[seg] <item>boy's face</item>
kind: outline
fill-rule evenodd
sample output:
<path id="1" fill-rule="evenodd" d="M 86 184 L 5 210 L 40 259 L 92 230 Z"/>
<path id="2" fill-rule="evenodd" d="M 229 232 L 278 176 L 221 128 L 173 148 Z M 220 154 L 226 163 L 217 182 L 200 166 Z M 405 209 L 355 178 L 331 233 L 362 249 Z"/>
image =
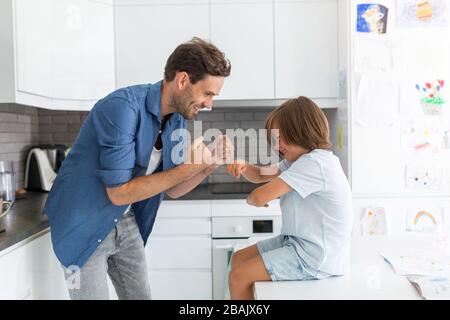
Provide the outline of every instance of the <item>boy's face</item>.
<path id="1" fill-rule="evenodd" d="M 272 145 L 275 150 L 279 152 L 280 156 L 290 162 L 297 160 L 300 156 L 310 151 L 298 145 L 292 144 L 288 144 L 284 139 L 277 123 L 275 123 L 271 131 L 272 141 Z"/>

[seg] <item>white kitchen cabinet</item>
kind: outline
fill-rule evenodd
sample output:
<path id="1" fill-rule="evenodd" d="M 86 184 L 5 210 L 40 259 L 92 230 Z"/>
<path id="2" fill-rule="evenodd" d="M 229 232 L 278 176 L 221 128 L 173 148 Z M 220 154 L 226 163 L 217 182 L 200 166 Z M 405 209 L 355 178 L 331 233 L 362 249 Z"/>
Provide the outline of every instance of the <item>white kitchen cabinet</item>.
<path id="1" fill-rule="evenodd" d="M 2 32 L 1 44 L 5 49 L 0 55 L 16 68 L 6 68 L 0 76 L 0 83 L 10 83 L 7 87 L 0 91 L 0 102 L 12 102 L 52 109 L 79 110 L 90 110 L 95 102 L 115 89 L 113 9 L 112 1 L 70 0 L 3 0 L 1 14 Z"/>
<path id="2" fill-rule="evenodd" d="M 129 1 L 121 1 L 122 5 L 115 8 L 115 34 L 117 78 L 117 88 L 142 83 L 154 83 L 164 78 L 164 68 L 168 57 L 178 45 L 191 39 L 195 36 L 205 39 L 209 39 L 209 7 L 207 2 L 195 4 L 184 3 L 180 4 L 154 5 L 124 5 Z"/>
<path id="3" fill-rule="evenodd" d="M 275 76 L 275 92 L 276 98 L 290 98 L 302 95 L 314 98 L 324 98 L 337 97 L 338 85 L 338 0 L 274 0 Z"/>
<path id="4" fill-rule="evenodd" d="M 222 100 L 249 99 L 274 99 L 274 93 L 273 17 L 273 1 L 247 1 L 243 2 L 212 0 L 211 5 L 211 40 L 226 56 L 230 60 L 232 67 L 231 75 L 225 80 L 224 86 L 218 98 Z"/>
<path id="5" fill-rule="evenodd" d="M 25 263 L 26 259 L 26 253 L 27 251 L 25 247 L 21 247 L 0 257 L 0 284 L 1 282 L 0 297 L 1 300 L 19 300 L 30 299 L 32 296 L 32 286 L 31 271 L 30 273 L 31 266 Z"/>
<path id="6" fill-rule="evenodd" d="M 114 75 L 114 44 L 113 21 L 113 7 L 100 2 L 88 1 L 58 0 L 53 4 L 52 23 L 52 46 L 53 50 L 52 83 L 53 92 L 52 97 L 58 99 L 66 99 L 96 101 L 115 89 Z"/>
<path id="7" fill-rule="evenodd" d="M 212 299 L 212 276 L 210 270 L 204 271 L 177 270 L 176 271 L 152 270 L 149 275 L 151 286 L 151 291 L 152 299 L 159 300 L 208 300 Z"/>
<path id="8" fill-rule="evenodd" d="M 146 246 L 146 255 L 149 272 L 151 290 L 153 299 L 212 299 L 212 269 L 211 218 L 211 201 L 207 200 L 193 201 L 178 201 L 163 201 L 153 229 Z"/>
<path id="9" fill-rule="evenodd" d="M 25 240 L 14 247 L 6 249 L 0 253 L 0 282 L 2 285 L 0 291 L 0 299 L 68 299 L 69 297 L 64 277 L 64 272 L 54 254 L 49 231 L 45 230 L 39 234 Z"/>
<path id="10" fill-rule="evenodd" d="M 66 282 L 64 276 L 64 271 L 53 250 L 53 246 L 51 242 L 51 235 L 49 231 L 44 231 L 46 232 L 26 245 L 27 255 L 27 259 L 26 264 L 30 265 L 31 269 L 33 299 L 59 300 L 64 299 L 69 299 L 69 296 Z"/>

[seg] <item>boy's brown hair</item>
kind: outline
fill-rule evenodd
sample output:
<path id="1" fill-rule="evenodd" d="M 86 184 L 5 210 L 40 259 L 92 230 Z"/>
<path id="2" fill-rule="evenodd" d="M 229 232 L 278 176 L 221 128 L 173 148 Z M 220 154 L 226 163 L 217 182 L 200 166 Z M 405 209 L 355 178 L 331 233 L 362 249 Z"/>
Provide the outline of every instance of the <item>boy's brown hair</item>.
<path id="1" fill-rule="evenodd" d="M 164 74 L 164 79 L 167 81 L 171 81 L 175 78 L 176 72 L 183 71 L 187 72 L 191 83 L 194 84 L 198 81 L 204 79 L 206 75 L 219 76 L 225 77 L 229 76 L 231 69 L 231 65 L 228 59 L 226 59 L 224 53 L 219 50 L 216 46 L 199 38 L 195 37 L 190 41 L 182 44 L 177 47 L 169 57 L 166 63 Z"/>
<path id="2" fill-rule="evenodd" d="M 289 100 L 284 103 L 271 112 L 267 118 L 265 126 L 267 130 L 267 139 L 271 144 L 271 131 L 277 123 L 281 135 L 287 144 L 294 144 L 309 150 L 320 149 L 331 149 L 331 144 L 329 138 L 329 127 L 327 119 L 323 112 L 313 101 L 306 97 L 302 96 Z"/>

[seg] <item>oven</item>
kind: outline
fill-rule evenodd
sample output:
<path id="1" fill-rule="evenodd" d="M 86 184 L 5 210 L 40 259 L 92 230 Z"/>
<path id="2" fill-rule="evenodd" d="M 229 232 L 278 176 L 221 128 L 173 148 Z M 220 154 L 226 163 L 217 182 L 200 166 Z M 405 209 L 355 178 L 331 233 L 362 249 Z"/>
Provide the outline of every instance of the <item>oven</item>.
<path id="1" fill-rule="evenodd" d="M 281 214 L 275 214 L 271 215 L 243 216 L 212 216 L 212 246 L 213 300 L 222 300 L 228 297 L 228 274 L 230 267 L 230 263 L 233 252 L 256 243 L 256 241 L 276 236 L 281 232 Z"/>

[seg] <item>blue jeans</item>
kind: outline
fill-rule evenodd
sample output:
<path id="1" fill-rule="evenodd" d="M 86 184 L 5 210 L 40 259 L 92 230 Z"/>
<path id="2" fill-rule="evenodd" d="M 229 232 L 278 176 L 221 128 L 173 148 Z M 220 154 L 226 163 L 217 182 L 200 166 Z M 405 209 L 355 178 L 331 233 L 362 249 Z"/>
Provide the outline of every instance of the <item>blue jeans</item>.
<path id="1" fill-rule="evenodd" d="M 133 211 L 128 211 L 123 215 L 109 235 L 103 241 L 81 269 L 65 268 L 65 276 L 68 287 L 70 298 L 74 300 L 83 300 L 87 299 L 92 300 L 105 300 L 109 299 L 107 276 L 108 275 L 114 286 L 119 299 L 124 300 L 146 300 L 151 298 L 149 281 L 143 242 L 135 218 Z"/>

